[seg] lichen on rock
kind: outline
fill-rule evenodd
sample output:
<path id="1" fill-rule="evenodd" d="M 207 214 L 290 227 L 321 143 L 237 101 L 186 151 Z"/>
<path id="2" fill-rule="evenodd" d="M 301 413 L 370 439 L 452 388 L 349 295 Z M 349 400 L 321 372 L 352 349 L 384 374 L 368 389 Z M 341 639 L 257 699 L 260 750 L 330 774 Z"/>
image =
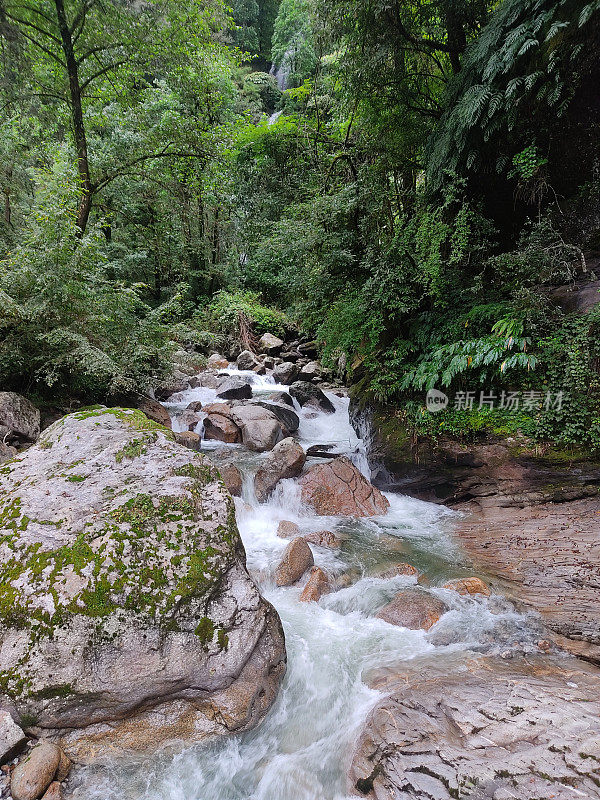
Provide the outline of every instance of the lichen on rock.
<path id="1" fill-rule="evenodd" d="M 236 527 L 233 503 L 215 467 L 202 456 L 175 443 L 171 432 L 135 410 L 98 408 L 69 415 L 44 432 L 41 442 L 10 463 L 0 474 L 0 705 L 61 740 L 66 748 L 85 760 L 92 749 L 138 749 L 139 739 L 128 719 L 149 714 L 149 747 L 174 738 L 200 739 L 207 734 L 246 728 L 257 722 L 273 699 L 284 669 L 285 653 L 279 618 L 261 597 L 245 568 L 245 553 Z M 161 713 L 167 703 L 173 713 Z"/>

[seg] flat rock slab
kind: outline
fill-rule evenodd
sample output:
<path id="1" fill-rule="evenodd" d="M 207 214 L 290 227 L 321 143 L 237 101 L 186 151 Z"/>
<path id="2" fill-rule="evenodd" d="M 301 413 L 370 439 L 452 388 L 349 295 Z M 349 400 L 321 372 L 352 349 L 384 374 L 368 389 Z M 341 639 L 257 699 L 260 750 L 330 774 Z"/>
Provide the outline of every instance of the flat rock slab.
<path id="1" fill-rule="evenodd" d="M 550 628 L 562 636 L 575 640 L 582 655 L 600 662 L 600 498 L 590 498 L 563 503 L 545 504 L 521 508 L 486 508 L 457 523 L 456 532 L 473 562 L 490 573 L 504 580 L 503 592 L 539 611 Z"/>
<path id="2" fill-rule="evenodd" d="M 464 654 L 425 662 L 401 672 L 382 674 L 371 685 L 389 695 L 372 710 L 360 736 L 350 769 L 349 787 L 354 795 L 382 800 L 445 800 L 469 798 L 473 800 L 575 800 L 599 797 L 600 769 L 600 701 L 600 671 L 572 658 L 556 659 L 545 657 L 514 660 L 465 658 Z"/>

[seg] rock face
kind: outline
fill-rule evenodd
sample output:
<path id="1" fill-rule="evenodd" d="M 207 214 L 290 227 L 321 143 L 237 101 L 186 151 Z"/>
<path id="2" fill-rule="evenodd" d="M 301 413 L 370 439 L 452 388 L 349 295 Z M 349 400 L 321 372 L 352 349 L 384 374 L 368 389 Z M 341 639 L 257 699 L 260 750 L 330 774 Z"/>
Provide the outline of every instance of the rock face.
<path id="1" fill-rule="evenodd" d="M 291 396 L 295 398 L 301 406 L 307 404 L 312 404 L 319 408 L 326 413 L 335 413 L 335 408 L 333 404 L 321 389 L 311 383 L 304 381 L 297 381 L 291 385 L 289 391 Z"/>
<path id="2" fill-rule="evenodd" d="M 314 560 L 312 552 L 309 546 L 302 537 L 292 540 L 285 550 L 282 560 L 277 569 L 275 574 L 276 584 L 279 586 L 288 586 L 297 582 L 304 574 L 308 569 L 314 565 Z"/>
<path id="3" fill-rule="evenodd" d="M 233 420 L 241 428 L 243 444 L 249 449 L 256 452 L 264 452 L 272 449 L 280 441 L 284 438 L 284 432 L 281 424 L 275 415 L 269 410 L 257 405 L 252 404 L 235 407 L 232 411 Z"/>
<path id="4" fill-rule="evenodd" d="M 600 746 L 597 671 L 573 659 L 555 660 L 542 656 L 532 659 L 506 662 L 499 658 L 492 659 L 456 657 L 450 664 L 446 658 L 442 664 L 429 663 L 391 675 L 381 674 L 371 685 L 389 695 L 373 709 L 361 734 L 350 772 L 350 793 L 377 800 L 450 800 L 454 798 L 477 800 L 573 800 L 598 797 Z"/>
<path id="5" fill-rule="evenodd" d="M 8 431 L 10 436 L 24 439 L 28 441 L 36 441 L 40 432 L 40 412 L 30 401 L 20 395 L 13 392 L 0 392 L 0 428 L 4 428 Z"/>
<path id="6" fill-rule="evenodd" d="M 14 800 L 39 800 L 51 784 L 59 766 L 61 758 L 61 750 L 57 745 L 47 741 L 43 741 L 32 749 L 28 756 L 15 767 L 11 777 L 11 793 Z"/>
<path id="7" fill-rule="evenodd" d="M 363 517 L 385 514 L 389 507 L 389 502 L 360 472 L 347 457 L 339 457 L 328 463 L 314 466 L 300 479 L 302 500 L 312 506 L 319 515 L 336 516 Z"/>
<path id="8" fill-rule="evenodd" d="M 263 461 L 254 478 L 254 485 L 256 496 L 259 502 L 265 502 L 280 480 L 297 477 L 302 471 L 306 458 L 304 451 L 300 445 L 292 438 L 286 438 L 278 443 Z"/>
<path id="9" fill-rule="evenodd" d="M 7 763 L 15 757 L 25 745 L 27 740 L 23 731 L 20 727 L 16 725 L 8 712 L 4 711 L 0 711 L 0 765 Z"/>
<path id="10" fill-rule="evenodd" d="M 377 613 L 377 617 L 391 624 L 415 630 L 429 630 L 441 617 L 449 609 L 442 601 L 424 591 L 417 589 L 407 589 L 397 593 L 391 602 L 386 605 Z"/>
<path id="11" fill-rule="evenodd" d="M 285 667 L 284 641 L 279 618 L 271 606 L 262 599 L 247 572 L 232 502 L 215 468 L 202 456 L 176 444 L 170 431 L 150 421 L 139 410 L 101 409 L 69 415 L 44 432 L 43 439 L 3 470 L 0 481 L 0 708 L 35 717 L 38 730 L 62 743 L 67 753 L 84 762 L 109 752 L 151 750 L 172 739 L 196 741 L 213 734 L 250 728 L 262 718 L 275 696 Z"/>

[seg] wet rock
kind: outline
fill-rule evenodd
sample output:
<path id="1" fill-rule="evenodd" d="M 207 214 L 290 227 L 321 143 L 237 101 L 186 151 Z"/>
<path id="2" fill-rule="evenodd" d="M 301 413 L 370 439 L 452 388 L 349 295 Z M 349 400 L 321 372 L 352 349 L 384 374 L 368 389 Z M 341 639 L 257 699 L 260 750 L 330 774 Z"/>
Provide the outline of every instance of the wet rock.
<path id="1" fill-rule="evenodd" d="M 10 607 L 0 608 L 0 662 L 5 676 L 0 689 L 0 708 L 13 707 L 17 715 L 33 715 L 39 728 L 63 746 L 68 755 L 81 762 L 129 752 L 152 752 L 174 739 L 192 742 L 217 734 L 250 729 L 262 719 L 277 693 L 285 662 L 284 641 L 277 613 L 262 598 L 247 572 L 231 499 L 210 460 L 177 444 L 172 433 L 149 421 L 141 412 L 124 409 L 100 409 L 67 416 L 45 431 L 44 438 L 52 447 L 32 446 L 0 476 L 0 492 L 4 505 L 14 510 L 9 529 L 0 528 L 0 581 L 12 599 Z M 39 570 L 40 557 L 47 568 Z"/>
<path id="2" fill-rule="evenodd" d="M 201 420 L 200 415 L 186 409 L 176 415 L 175 419 L 178 425 L 189 431 L 194 432 Z"/>
<path id="3" fill-rule="evenodd" d="M 397 593 L 391 602 L 386 605 L 375 615 L 390 624 L 415 630 L 429 630 L 441 617 L 448 610 L 448 606 L 436 597 L 419 589 L 406 589 Z"/>
<path id="4" fill-rule="evenodd" d="M 275 579 L 277 586 L 288 586 L 297 582 L 304 574 L 308 569 L 314 565 L 314 560 L 312 552 L 309 546 L 304 539 L 300 537 L 291 541 L 284 552 L 282 560 L 275 572 Z"/>
<path id="5" fill-rule="evenodd" d="M 320 364 L 315 361 L 311 361 L 302 367 L 298 376 L 300 381 L 306 381 L 313 382 L 321 380 L 323 376 L 323 370 Z"/>
<path id="6" fill-rule="evenodd" d="M 401 562 L 382 572 L 378 577 L 385 579 L 390 579 L 401 576 L 419 577 L 419 572 L 415 567 L 405 562 Z"/>
<path id="7" fill-rule="evenodd" d="M 200 435 L 192 431 L 174 432 L 175 441 L 183 446 L 195 451 L 200 451 L 202 446 L 202 439 Z"/>
<path id="8" fill-rule="evenodd" d="M 252 398 L 252 389 L 250 384 L 237 378 L 230 378 L 225 381 L 219 387 L 217 391 L 217 397 L 225 399 L 238 399 L 240 400 Z"/>
<path id="9" fill-rule="evenodd" d="M 330 586 L 329 579 L 325 572 L 318 567 L 313 567 L 308 581 L 299 598 L 301 602 L 317 602 L 322 596 L 330 591 Z"/>
<path id="10" fill-rule="evenodd" d="M 170 429 L 172 425 L 170 416 L 168 412 L 160 402 L 152 398 L 146 397 L 141 397 L 137 403 L 137 408 L 143 412 L 149 419 L 154 421 L 163 426 Z"/>
<path id="11" fill-rule="evenodd" d="M 273 377 L 276 383 L 286 385 L 290 385 L 296 380 L 299 371 L 295 364 L 290 361 L 284 361 L 284 362 L 275 366 L 273 372 Z"/>
<path id="12" fill-rule="evenodd" d="M 282 403 L 277 403 L 272 401 L 259 399 L 253 401 L 253 403 L 267 409 L 273 413 L 281 423 L 285 429 L 290 434 L 295 433 L 299 427 L 299 418 L 297 413 L 289 405 Z"/>
<path id="13" fill-rule="evenodd" d="M 223 376 L 218 374 L 213 370 L 207 370 L 189 379 L 189 385 L 192 389 L 199 388 L 217 389 L 223 382 Z"/>
<path id="14" fill-rule="evenodd" d="M 341 543 L 340 540 L 333 532 L 324 530 L 310 533 L 303 537 L 307 542 L 321 547 L 333 549 L 339 549 Z"/>
<path id="15" fill-rule="evenodd" d="M 204 439 L 219 441 L 230 444 L 240 443 L 242 439 L 240 428 L 230 419 L 219 414 L 209 414 L 204 421 Z"/>
<path id="16" fill-rule="evenodd" d="M 482 580 L 476 577 L 472 577 L 468 578 L 451 580 L 444 584 L 442 588 L 455 591 L 461 595 L 482 595 L 488 597 L 491 595 L 491 590 Z"/>
<path id="17" fill-rule="evenodd" d="M 63 800 L 64 798 L 60 782 L 54 780 L 50 785 L 45 793 L 42 798 L 42 800 Z"/>
<path id="18" fill-rule="evenodd" d="M 42 741 L 32 749 L 30 753 L 16 766 L 11 775 L 11 793 L 14 800 L 39 800 L 52 782 L 60 762 L 61 750 L 57 745 L 47 741 Z"/>
<path id="19" fill-rule="evenodd" d="M 386 695 L 370 714 L 359 737 L 349 776 L 349 792 L 379 800 L 450 800 L 455 797 L 464 800 L 574 800 L 597 797 L 600 748 L 598 685 L 598 671 L 574 659 L 556 659 L 541 655 L 509 660 L 455 655 L 440 664 L 431 659 L 405 669 L 383 672 L 370 685 Z"/>
<path id="20" fill-rule="evenodd" d="M 303 448 L 293 438 L 286 438 L 278 443 L 262 462 L 254 478 L 254 485 L 256 496 L 259 502 L 265 502 L 280 480 L 297 477 L 302 471 L 306 458 Z"/>
<path id="21" fill-rule="evenodd" d="M 241 352 L 236 361 L 236 365 L 239 370 L 253 370 L 260 363 L 256 355 L 249 350 L 246 350 Z"/>
<path id="22" fill-rule="evenodd" d="M 15 392 L 0 392 L 0 426 L 9 430 L 10 436 L 30 441 L 37 441 L 40 431 L 40 411 L 28 400 Z"/>
<path id="23" fill-rule="evenodd" d="M 290 521 L 281 521 L 278 526 L 277 535 L 280 538 L 289 539 L 300 536 L 300 529 L 298 525 Z"/>
<path id="24" fill-rule="evenodd" d="M 193 401 L 193 402 L 189 404 L 186 408 L 186 410 L 191 412 L 198 413 L 203 411 L 203 406 L 202 402 L 198 401 Z"/>
<path id="25" fill-rule="evenodd" d="M 232 414 L 234 421 L 241 428 L 243 444 L 249 449 L 256 452 L 263 452 L 272 450 L 275 445 L 284 438 L 284 432 L 281 423 L 271 411 L 255 404 L 235 406 Z"/>
<path id="26" fill-rule="evenodd" d="M 217 353 L 213 353 L 208 359 L 207 363 L 207 367 L 211 369 L 227 369 L 229 366 L 229 362 L 227 358 L 221 354 Z"/>
<path id="27" fill-rule="evenodd" d="M 306 452 L 307 457 L 322 458 L 332 459 L 341 456 L 343 454 L 336 445 L 330 444 L 317 444 L 309 447 Z"/>
<path id="28" fill-rule="evenodd" d="M 233 464 L 227 464 L 218 468 L 227 489 L 233 497 L 241 497 L 242 491 L 242 476 L 239 469 Z"/>
<path id="29" fill-rule="evenodd" d="M 6 764 L 14 758 L 25 746 L 27 739 L 22 729 L 16 725 L 11 716 L 7 711 L 0 711 L 0 765 Z"/>
<path id="30" fill-rule="evenodd" d="M 154 393 L 155 397 L 158 401 L 165 402 L 173 395 L 177 393 L 186 391 L 189 385 L 191 385 L 187 380 L 177 379 L 173 379 L 162 383 L 154 389 Z"/>
<path id="31" fill-rule="evenodd" d="M 335 408 L 333 404 L 321 389 L 306 381 L 297 381 L 291 385 L 289 391 L 290 395 L 296 399 L 301 407 L 307 404 L 313 404 L 321 410 L 327 413 L 335 413 Z"/>
<path id="32" fill-rule="evenodd" d="M 302 500 L 312 506 L 319 515 L 359 517 L 380 515 L 386 513 L 389 507 L 389 502 L 362 474 L 347 457 L 339 457 L 328 463 L 315 465 L 300 479 Z"/>
<path id="33" fill-rule="evenodd" d="M 284 345 L 284 341 L 270 333 L 266 333 L 259 339 L 259 346 L 262 352 L 264 352 L 272 356 L 278 356 Z"/>
<path id="34" fill-rule="evenodd" d="M 251 370 L 257 374 L 262 376 L 267 374 L 267 369 L 265 365 L 261 363 L 259 363 Z"/>

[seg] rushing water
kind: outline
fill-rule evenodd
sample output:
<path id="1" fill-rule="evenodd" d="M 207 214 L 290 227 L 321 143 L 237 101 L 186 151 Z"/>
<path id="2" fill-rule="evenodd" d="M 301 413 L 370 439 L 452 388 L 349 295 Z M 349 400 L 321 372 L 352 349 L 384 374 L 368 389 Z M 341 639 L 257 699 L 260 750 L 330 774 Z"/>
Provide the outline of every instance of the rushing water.
<path id="1" fill-rule="evenodd" d="M 263 594 L 277 609 L 284 625 L 289 667 L 277 701 L 257 730 L 140 763 L 116 763 L 111 767 L 86 771 L 74 796 L 86 800 L 341 800 L 346 797 L 345 773 L 359 727 L 379 696 L 362 680 L 371 669 L 428 656 L 440 658 L 459 649 L 504 649 L 535 635 L 535 628 L 499 596 L 479 601 L 440 589 L 432 588 L 451 608 L 429 633 L 394 627 L 373 616 L 401 588 L 415 582 L 415 578 L 399 577 L 387 581 L 376 576 L 388 565 L 407 560 L 425 574 L 433 587 L 452 577 L 470 574 L 450 535 L 453 511 L 389 492 L 390 510 L 385 516 L 358 521 L 314 516 L 300 501 L 295 481 L 282 481 L 268 503 L 257 504 L 252 489 L 252 476 L 263 456 L 249 453 L 240 447 L 207 442 L 217 460 L 225 449 L 232 454 L 245 477 L 243 499 L 236 502 L 239 529 L 247 551 L 248 568 L 260 585 Z M 352 585 L 323 597 L 319 603 L 299 603 L 300 586 L 277 588 L 270 577 L 288 543 L 275 535 L 281 520 L 295 521 L 303 532 L 329 529 L 342 538 L 341 551 L 314 548 L 315 562 L 334 576 L 348 575 Z M 369 473 L 365 447 L 349 423 L 348 399 L 329 393 L 337 411 L 332 415 L 296 407 L 301 420 L 297 437 L 304 447 L 328 442 L 347 453 L 360 470 Z M 184 426 L 180 416 L 191 401 L 214 402 L 215 390 L 198 388 L 173 397 L 168 405 L 175 430 Z M 229 370 L 251 378 L 255 395 L 284 389 L 265 377 Z"/>

